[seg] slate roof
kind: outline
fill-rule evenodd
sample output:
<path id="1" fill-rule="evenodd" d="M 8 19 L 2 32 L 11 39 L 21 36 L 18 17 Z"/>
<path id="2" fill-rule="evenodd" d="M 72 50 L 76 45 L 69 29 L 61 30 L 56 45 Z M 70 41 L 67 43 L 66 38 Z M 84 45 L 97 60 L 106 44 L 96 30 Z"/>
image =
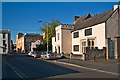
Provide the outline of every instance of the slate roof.
<path id="1" fill-rule="evenodd" d="M 76 20 L 74 26 L 75 24 L 74 28 L 77 28 L 75 27 L 79 26 L 79 24 L 87 19 L 93 17 L 89 14 L 91 13 L 87 14 L 84 16 L 80 17 Z"/>
<path id="2" fill-rule="evenodd" d="M 27 33 L 23 36 L 35 37 L 33 36 L 42 36 L 40 34 L 32 33 Z"/>
<path id="3" fill-rule="evenodd" d="M 81 22 L 79 19 L 74 25 L 75 27 L 74 26 L 74 31 L 77 30 L 83 29 L 84 28 L 91 27 L 91 26 L 99 24 L 104 22 L 108 20 L 114 12 L 114 10 L 110 10 L 101 14 L 96 15 L 85 20 Z"/>
<path id="4" fill-rule="evenodd" d="M 22 34 L 24 33 L 18 33 L 19 35 L 18 39 L 22 37 L 38 37 L 42 38 L 42 35 L 34 33 L 28 33 Z"/>

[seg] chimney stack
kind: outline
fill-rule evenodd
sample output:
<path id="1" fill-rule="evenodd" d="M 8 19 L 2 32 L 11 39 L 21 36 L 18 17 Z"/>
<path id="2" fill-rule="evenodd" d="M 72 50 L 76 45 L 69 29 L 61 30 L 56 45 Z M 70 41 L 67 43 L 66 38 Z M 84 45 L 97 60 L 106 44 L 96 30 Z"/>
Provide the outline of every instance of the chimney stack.
<path id="1" fill-rule="evenodd" d="M 80 16 L 74 16 L 74 21 L 76 21 L 79 17 Z"/>

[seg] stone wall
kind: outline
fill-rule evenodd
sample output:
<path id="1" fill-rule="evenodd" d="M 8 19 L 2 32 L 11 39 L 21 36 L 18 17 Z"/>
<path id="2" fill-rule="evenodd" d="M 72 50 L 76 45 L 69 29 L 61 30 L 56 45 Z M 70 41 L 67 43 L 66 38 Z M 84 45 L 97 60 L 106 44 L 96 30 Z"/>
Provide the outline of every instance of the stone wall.
<path id="1" fill-rule="evenodd" d="M 115 49 L 114 52 L 114 58 L 117 59 L 120 57 L 120 37 L 116 37 L 115 39 L 115 43 L 114 46 L 115 44 L 114 49 Z"/>
<path id="2" fill-rule="evenodd" d="M 60 53 L 57 53 L 57 57 L 61 58 L 74 59 L 78 59 L 83 60 L 83 55 L 78 54 L 74 54 L 70 53 L 68 54 L 62 53 L 64 54 Z"/>
<path id="3" fill-rule="evenodd" d="M 78 59 L 83 60 L 83 55 L 77 54 L 71 54 L 70 57 L 70 59 Z"/>
<path id="4" fill-rule="evenodd" d="M 105 47 L 102 49 L 101 50 L 96 47 L 94 48 L 86 47 L 85 60 L 92 60 L 101 59 L 105 59 L 106 57 L 106 48 Z"/>

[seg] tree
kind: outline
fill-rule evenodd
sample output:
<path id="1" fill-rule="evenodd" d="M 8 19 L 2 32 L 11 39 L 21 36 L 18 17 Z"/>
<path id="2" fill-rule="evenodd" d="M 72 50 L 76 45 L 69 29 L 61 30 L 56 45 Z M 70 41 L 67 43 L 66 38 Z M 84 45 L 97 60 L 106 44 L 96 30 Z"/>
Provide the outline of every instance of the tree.
<path id="1" fill-rule="evenodd" d="M 46 44 L 47 43 L 47 29 L 48 29 L 48 47 L 49 47 L 49 51 L 52 51 L 52 37 L 54 37 L 56 32 L 55 31 L 55 27 L 58 26 L 60 23 L 58 20 L 51 19 L 51 22 L 49 23 L 47 22 L 44 23 L 43 28 L 40 28 L 40 31 L 42 31 L 43 33 L 45 33 L 45 41 L 44 41 L 44 44 Z M 46 45 L 44 45 L 45 47 Z M 43 46 L 43 45 L 42 45 Z"/>

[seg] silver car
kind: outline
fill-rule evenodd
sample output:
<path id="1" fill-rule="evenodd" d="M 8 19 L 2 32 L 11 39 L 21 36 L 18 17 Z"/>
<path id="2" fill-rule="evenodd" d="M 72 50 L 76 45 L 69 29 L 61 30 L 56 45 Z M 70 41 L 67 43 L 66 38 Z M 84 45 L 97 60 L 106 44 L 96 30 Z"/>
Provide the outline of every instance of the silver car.
<path id="1" fill-rule="evenodd" d="M 57 59 L 57 57 L 55 53 L 49 52 L 43 52 L 41 56 L 42 59 Z"/>

